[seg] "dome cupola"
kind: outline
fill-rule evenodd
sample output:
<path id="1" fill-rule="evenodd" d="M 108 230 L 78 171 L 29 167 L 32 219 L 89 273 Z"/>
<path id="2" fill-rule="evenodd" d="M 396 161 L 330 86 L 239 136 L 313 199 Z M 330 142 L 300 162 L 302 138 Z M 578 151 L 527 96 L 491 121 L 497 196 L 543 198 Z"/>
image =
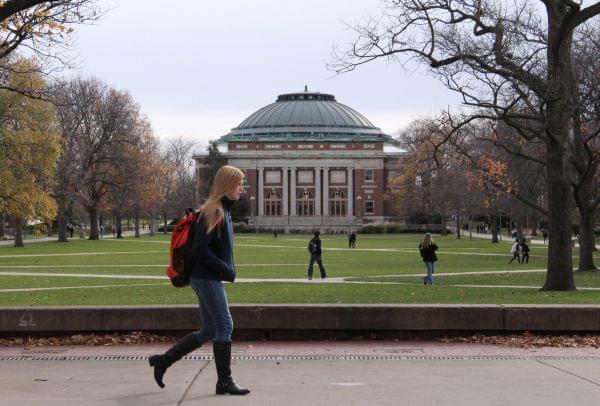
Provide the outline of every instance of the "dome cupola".
<path id="1" fill-rule="evenodd" d="M 355 110 L 336 101 L 335 95 L 317 92 L 310 92 L 305 88 L 305 92 L 289 93 L 279 95 L 276 101 L 260 109 L 248 117 L 224 137 L 224 141 L 248 142 L 253 141 L 312 141 L 316 140 L 329 141 L 383 141 L 385 137 L 380 128 L 375 127 L 369 120 Z"/>

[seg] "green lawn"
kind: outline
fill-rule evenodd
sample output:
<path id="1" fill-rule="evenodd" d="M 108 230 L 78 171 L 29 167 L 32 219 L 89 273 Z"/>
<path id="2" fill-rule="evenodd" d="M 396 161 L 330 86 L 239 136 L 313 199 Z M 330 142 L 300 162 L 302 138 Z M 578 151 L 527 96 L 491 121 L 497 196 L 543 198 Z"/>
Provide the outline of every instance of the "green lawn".
<path id="1" fill-rule="evenodd" d="M 323 258 L 329 277 L 340 278 L 339 283 L 324 284 L 316 278 L 311 284 L 285 282 L 239 283 L 225 285 L 232 303 L 600 303 L 600 290 L 580 290 L 576 292 L 550 293 L 537 291 L 544 281 L 546 247 L 533 245 L 529 264 L 509 263 L 510 241 L 493 244 L 486 240 L 464 238 L 458 241 L 454 236 L 437 237 L 439 259 L 435 276 L 436 286 L 427 287 L 420 284 L 424 268 L 416 247 L 422 235 L 401 234 L 397 235 L 359 235 L 356 250 L 347 249 L 347 239 L 343 236 L 323 235 Z M 168 236 L 149 237 L 94 241 L 75 239 L 68 243 L 46 242 L 31 243 L 20 249 L 0 245 L 0 306 L 195 303 L 196 298 L 189 288 L 177 289 L 162 279 L 168 259 Z M 305 279 L 308 257 L 306 247 L 309 235 L 281 235 L 275 239 L 271 235 L 239 234 L 235 240 L 235 255 L 238 278 Z M 600 287 L 600 272 L 575 273 L 577 287 Z M 510 273 L 518 270 L 535 272 Z"/>

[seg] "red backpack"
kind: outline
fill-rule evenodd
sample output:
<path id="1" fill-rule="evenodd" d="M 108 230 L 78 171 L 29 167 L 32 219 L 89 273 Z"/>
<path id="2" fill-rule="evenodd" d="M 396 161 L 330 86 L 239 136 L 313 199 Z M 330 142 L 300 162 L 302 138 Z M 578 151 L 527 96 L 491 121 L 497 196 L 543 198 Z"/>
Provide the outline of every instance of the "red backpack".
<path id="1" fill-rule="evenodd" d="M 179 219 L 174 228 L 172 233 L 170 245 L 170 262 L 167 268 L 166 273 L 174 287 L 183 287 L 189 285 L 189 278 L 191 269 L 193 265 L 192 260 L 192 247 L 194 231 L 194 227 L 199 218 L 199 213 L 193 211 Z"/>

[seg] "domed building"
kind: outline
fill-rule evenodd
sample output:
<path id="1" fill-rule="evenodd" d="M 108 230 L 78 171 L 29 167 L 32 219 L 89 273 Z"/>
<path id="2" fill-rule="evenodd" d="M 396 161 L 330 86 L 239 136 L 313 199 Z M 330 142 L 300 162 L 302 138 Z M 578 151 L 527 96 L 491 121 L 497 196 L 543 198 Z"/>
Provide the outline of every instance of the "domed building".
<path id="1" fill-rule="evenodd" d="M 277 229 L 281 231 L 296 231 L 319 228 L 324 231 L 348 231 L 356 228 L 365 222 L 383 221 L 395 215 L 393 208 L 383 200 L 390 181 L 398 171 L 405 152 L 389 143 L 391 139 L 359 112 L 336 101 L 334 95 L 307 91 L 279 95 L 276 101 L 256 111 L 219 140 L 220 150 L 229 163 L 241 169 L 246 173 L 246 196 L 250 202 L 251 217 L 249 223 L 260 229 Z M 208 155 L 196 155 L 197 186 L 200 188 Z"/>

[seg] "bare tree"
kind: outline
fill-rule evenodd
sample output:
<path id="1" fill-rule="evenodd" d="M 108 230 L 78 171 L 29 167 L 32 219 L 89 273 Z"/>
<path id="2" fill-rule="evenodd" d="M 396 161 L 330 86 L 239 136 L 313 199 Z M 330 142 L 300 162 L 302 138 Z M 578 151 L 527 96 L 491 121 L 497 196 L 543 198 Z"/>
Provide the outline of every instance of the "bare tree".
<path id="1" fill-rule="evenodd" d="M 67 51 L 72 44 L 74 25 L 89 23 L 98 19 L 104 11 L 96 5 L 98 0 L 6 0 L 1 2 L 0 9 L 0 75 L 6 75 L 10 73 L 52 75 L 56 72 L 72 65 L 72 60 Z M 40 62 L 40 66 L 32 66 L 27 70 L 17 70 L 10 57 L 19 50 L 36 57 Z M 10 84 L 2 84 L 1 88 L 18 92 L 31 97 L 40 98 L 49 98 L 48 88 L 32 90 L 24 86 L 17 86 Z"/>
<path id="2" fill-rule="evenodd" d="M 570 0 L 539 0 L 546 12 L 545 22 L 531 2 L 520 1 L 510 4 L 480 0 L 468 0 L 453 2 L 442 0 L 389 0 L 386 18 L 357 26 L 358 40 L 346 51 L 337 54 L 333 67 L 337 72 L 351 71 L 360 65 L 381 57 L 426 64 L 440 76 L 449 89 L 459 92 L 463 98 L 463 104 L 474 109 L 467 118 L 453 127 L 457 129 L 477 118 L 504 122 L 517 130 L 524 139 L 541 141 L 546 148 L 542 162 L 547 173 L 548 199 L 548 215 L 550 227 L 547 278 L 542 290 L 575 290 L 571 249 L 571 164 L 570 160 L 574 136 L 574 70 L 572 60 L 573 36 L 577 28 L 600 13 L 600 1 L 584 8 L 581 4 Z"/>
<path id="3" fill-rule="evenodd" d="M 586 24 L 578 35 L 573 57 L 576 81 L 574 88 L 574 96 L 575 100 L 573 150 L 572 161 L 575 173 L 572 183 L 575 202 L 579 212 L 579 271 L 592 270 L 596 269 L 593 254 L 595 249 L 594 226 L 594 218 L 600 207 L 600 151 L 600 87 L 600 62 L 598 58 L 600 51 L 600 24 Z"/>
<path id="4" fill-rule="evenodd" d="M 90 221 L 90 239 L 98 239 L 98 214 L 103 205 L 108 204 L 109 197 L 115 198 L 114 193 L 123 182 L 125 173 L 130 172 L 129 164 L 128 147 L 137 147 L 140 141 L 140 134 L 137 130 L 140 116 L 139 108 L 128 93 L 110 88 L 97 79 L 75 79 L 69 83 L 64 95 L 65 99 L 60 108 L 61 132 L 66 137 L 75 137 L 72 155 L 73 161 L 72 165 L 76 170 L 77 177 L 74 184 L 79 185 L 75 190 L 71 190 L 88 213 Z"/>
<path id="5" fill-rule="evenodd" d="M 174 185 L 172 190 L 166 195 L 167 199 L 164 212 L 166 222 L 167 216 L 177 217 L 182 216 L 186 208 L 194 207 L 195 203 L 194 162 L 192 156 L 196 146 L 194 142 L 180 138 L 176 138 L 168 141 L 165 149 L 165 158 L 172 167 L 174 178 Z"/>

